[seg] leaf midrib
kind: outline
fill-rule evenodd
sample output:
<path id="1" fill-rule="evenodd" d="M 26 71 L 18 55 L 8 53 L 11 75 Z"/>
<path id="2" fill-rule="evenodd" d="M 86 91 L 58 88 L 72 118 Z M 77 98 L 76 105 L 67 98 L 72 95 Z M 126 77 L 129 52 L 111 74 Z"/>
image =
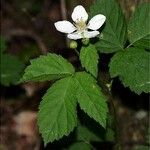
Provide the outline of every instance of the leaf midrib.
<path id="1" fill-rule="evenodd" d="M 149 35 L 150 35 L 150 33 L 145 34 L 147 35 L 142 36 L 135 40 L 130 43 L 130 45 L 132 45 L 138 41 L 144 38 Z"/>
<path id="2" fill-rule="evenodd" d="M 113 34 L 117 42 L 119 47 L 123 50 L 123 49 L 122 45 L 121 45 L 119 40 L 115 33 L 115 32 L 112 27 L 110 23 L 109 18 L 108 20 L 109 24 L 111 28 Z"/>
<path id="3" fill-rule="evenodd" d="M 68 81 L 68 84 L 67 84 L 65 92 L 64 92 L 63 96 L 61 98 L 62 100 L 59 107 L 59 111 L 58 111 L 56 119 L 53 121 L 53 124 L 52 127 L 57 124 L 57 121 L 59 117 L 59 115 L 61 111 L 62 106 L 64 106 L 65 112 L 67 112 L 66 106 L 64 104 L 65 103 L 65 96 L 66 96 L 67 90 L 69 86 L 69 83 L 72 78 L 70 77 L 69 81 Z M 43 131 L 45 133 L 52 131 L 52 129 L 50 130 L 48 129 L 49 130 Z M 57 137 L 61 137 L 61 135 L 58 134 Z M 58 125 L 57 125 L 57 129 L 58 129 Z M 68 131 L 68 127 L 67 127 L 67 131 Z M 66 113 L 66 114 L 68 114 Z M 66 134 L 65 135 L 66 135 Z"/>
<path id="4" fill-rule="evenodd" d="M 92 103 L 95 107 L 98 113 L 99 110 L 93 102 L 94 101 L 91 101 L 91 96 L 90 98 L 89 94 L 87 94 L 89 98 Z M 87 93 L 85 89 L 83 87 L 81 83 L 80 85 L 80 81 L 76 79 L 83 91 L 85 91 L 85 93 Z M 90 116 L 93 118 L 95 117 Z M 80 104 L 80 103 L 79 102 L 79 104 Z M 88 112 L 87 111 L 87 113 L 88 113 Z M 96 119 L 96 121 L 97 121 L 97 120 Z M 98 122 L 99 122 L 99 121 L 98 120 Z"/>

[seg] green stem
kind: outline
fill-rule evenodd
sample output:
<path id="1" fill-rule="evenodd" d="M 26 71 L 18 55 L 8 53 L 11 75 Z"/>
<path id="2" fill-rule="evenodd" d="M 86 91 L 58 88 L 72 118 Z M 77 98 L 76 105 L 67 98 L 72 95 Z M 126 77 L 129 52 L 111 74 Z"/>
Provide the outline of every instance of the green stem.
<path id="1" fill-rule="evenodd" d="M 118 126 L 118 122 L 117 115 L 114 103 L 113 104 L 112 94 L 110 98 L 110 103 L 113 110 L 113 112 L 115 123 L 115 127 L 116 139 L 116 143 L 114 147 L 114 150 L 120 150 L 120 141 L 119 143 L 120 137 L 119 131 L 118 128 L 119 130 Z"/>
<path id="2" fill-rule="evenodd" d="M 78 49 L 74 49 L 74 50 L 79 57 L 79 55 L 80 53 L 76 50 Z"/>
<path id="3" fill-rule="evenodd" d="M 119 132 L 118 128 L 119 130 L 118 126 L 118 122 L 117 115 L 115 107 L 112 96 L 111 91 L 111 87 L 109 88 L 108 86 L 107 89 L 109 91 L 107 91 L 110 98 L 109 99 L 110 104 L 110 108 L 112 108 L 112 112 L 114 117 L 115 125 L 116 140 L 116 143 L 114 147 L 114 150 L 120 150 L 121 146 L 119 140 L 120 140 L 120 136 Z"/>

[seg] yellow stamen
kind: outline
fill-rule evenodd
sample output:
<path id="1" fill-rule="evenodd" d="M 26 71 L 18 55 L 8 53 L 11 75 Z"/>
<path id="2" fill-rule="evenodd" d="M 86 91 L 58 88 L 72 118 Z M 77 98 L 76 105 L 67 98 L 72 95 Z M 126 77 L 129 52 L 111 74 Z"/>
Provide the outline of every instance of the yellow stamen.
<path id="1" fill-rule="evenodd" d="M 75 25 L 77 29 L 78 32 L 83 32 L 86 28 L 86 22 L 81 19 L 82 20 L 78 20 Z"/>

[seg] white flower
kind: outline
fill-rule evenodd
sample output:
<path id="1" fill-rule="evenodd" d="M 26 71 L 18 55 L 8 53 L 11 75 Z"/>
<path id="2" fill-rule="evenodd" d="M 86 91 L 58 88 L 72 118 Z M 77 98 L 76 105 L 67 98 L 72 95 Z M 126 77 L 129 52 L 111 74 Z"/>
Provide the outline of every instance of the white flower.
<path id="1" fill-rule="evenodd" d="M 70 39 L 74 39 L 75 40 L 83 38 L 91 38 L 96 37 L 99 33 L 99 31 L 97 31 L 103 24 L 105 22 L 106 18 L 104 15 L 100 14 L 99 14 L 95 16 L 90 20 L 88 24 L 87 25 L 88 15 L 84 7 L 80 5 L 79 5 L 75 7 L 71 16 L 74 22 L 73 24 L 68 21 L 64 20 L 65 21 L 59 21 L 54 24 L 57 30 L 61 32 L 69 34 L 66 36 Z M 88 31 L 89 29 L 94 31 Z"/>

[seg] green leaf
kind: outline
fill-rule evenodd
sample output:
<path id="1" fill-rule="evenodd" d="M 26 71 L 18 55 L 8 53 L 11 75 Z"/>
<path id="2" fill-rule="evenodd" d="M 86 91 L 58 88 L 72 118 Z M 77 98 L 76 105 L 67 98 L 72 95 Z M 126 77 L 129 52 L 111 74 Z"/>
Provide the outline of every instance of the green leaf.
<path id="1" fill-rule="evenodd" d="M 5 51 L 6 47 L 6 42 L 2 36 L 0 36 L 0 54 L 1 54 Z"/>
<path id="2" fill-rule="evenodd" d="M 90 15 L 93 16 L 98 14 L 102 14 L 106 16 L 106 22 L 102 31 L 99 37 L 99 41 L 96 44 L 97 49 L 101 52 L 106 53 L 112 53 L 123 49 L 124 45 L 126 41 L 126 36 L 127 30 L 125 18 L 123 14 L 121 9 L 115 0 L 96 0 L 94 4 L 91 6 L 90 11 Z"/>
<path id="3" fill-rule="evenodd" d="M 110 73 L 112 78 L 118 76 L 124 85 L 125 87 L 129 87 L 130 89 L 138 94 L 140 94 L 143 92 L 144 92 L 148 93 L 150 90 L 150 84 L 149 67 L 149 63 L 150 53 L 142 49 L 134 48 L 129 48 L 124 51 L 125 52 L 120 52 L 114 55 L 111 60 L 109 67 L 110 67 Z"/>
<path id="4" fill-rule="evenodd" d="M 103 139 L 99 136 L 101 135 L 98 135 L 85 126 L 80 124 L 79 124 L 77 128 L 77 140 L 80 141 L 90 141 L 88 142 L 93 141 L 102 141 Z M 97 133 L 100 133 L 98 129 Z"/>
<path id="5" fill-rule="evenodd" d="M 91 150 L 91 146 L 88 144 L 84 142 L 77 142 L 73 144 L 69 147 L 69 149 L 67 150 Z"/>
<path id="6" fill-rule="evenodd" d="M 0 71 L 1 77 L 1 81 L 0 79 L 1 84 L 6 85 L 4 86 L 9 86 L 11 84 L 16 84 L 21 77 L 24 67 L 24 64 L 18 60 L 18 58 L 14 56 L 6 54 L 1 54 L 1 67 Z"/>
<path id="7" fill-rule="evenodd" d="M 75 95 L 76 90 L 73 82 L 72 77 L 66 77 L 54 83 L 53 85 L 47 92 L 42 99 L 43 99 L 40 104 L 39 108 L 38 119 L 39 130 L 42 135 L 45 144 L 49 143 L 47 142 L 52 142 L 61 138 L 65 135 L 68 135 L 73 129 L 76 126 L 77 122 L 76 109 L 76 105 L 77 101 Z"/>
<path id="8" fill-rule="evenodd" d="M 150 21 L 149 23 L 150 17 L 150 3 L 145 3 L 141 5 L 135 10 L 135 12 L 130 21 L 128 27 L 128 36 L 132 46 L 133 45 L 140 47 L 147 48 L 149 49 L 150 47 Z"/>
<path id="9" fill-rule="evenodd" d="M 86 67 L 84 68 L 91 73 L 94 77 L 97 77 L 98 70 L 97 66 L 98 62 L 99 55 L 98 57 L 97 51 L 95 47 L 95 46 L 90 44 L 89 46 L 85 47 L 85 46 L 81 48 L 80 54 L 80 58 L 82 66 L 82 67 Z"/>
<path id="10" fill-rule="evenodd" d="M 22 81 L 43 81 L 57 79 L 71 75 L 74 73 L 74 69 L 73 67 L 67 60 L 60 56 L 55 54 L 50 54 L 50 53 L 46 55 L 48 56 L 41 56 L 38 58 L 31 61 L 31 65 L 30 65 L 25 69 L 25 73 L 21 80 Z"/>
<path id="11" fill-rule="evenodd" d="M 100 87 L 96 84 L 96 80 L 89 74 L 84 72 L 78 72 L 80 73 L 76 73 L 75 76 L 76 86 L 78 87 L 77 94 L 78 101 L 81 108 L 82 109 L 92 118 L 96 120 L 99 124 L 105 128 L 106 126 L 106 119 L 108 110 L 106 100 L 106 98 L 101 91 Z"/>

